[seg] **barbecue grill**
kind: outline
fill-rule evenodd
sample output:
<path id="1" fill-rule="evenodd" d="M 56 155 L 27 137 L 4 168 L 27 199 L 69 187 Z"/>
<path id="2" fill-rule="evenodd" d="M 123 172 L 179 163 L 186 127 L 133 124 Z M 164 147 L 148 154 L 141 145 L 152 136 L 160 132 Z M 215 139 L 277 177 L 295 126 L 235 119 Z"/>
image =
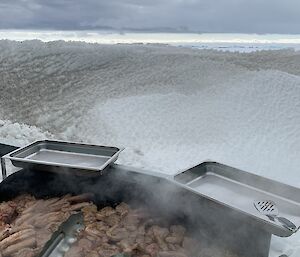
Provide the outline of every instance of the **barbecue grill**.
<path id="1" fill-rule="evenodd" d="M 38 198 L 61 196 L 65 194 L 79 194 L 89 192 L 94 193 L 93 201 L 97 206 L 114 205 L 123 201 L 135 204 L 147 205 L 153 212 L 171 222 L 182 224 L 208 249 L 224 249 L 242 257 L 267 257 L 269 253 L 271 235 L 286 237 L 296 233 L 300 225 L 300 189 L 249 173 L 214 162 L 206 162 L 178 173 L 174 176 L 170 176 L 156 172 L 148 171 L 120 165 L 114 163 L 122 149 L 112 147 L 89 145 L 75 143 L 45 140 L 36 142 L 20 149 L 6 145 L 0 145 L 2 174 L 4 179 L 0 184 L 0 202 L 9 200 L 23 193 L 29 193 Z M 6 168 L 8 160 L 21 169 L 7 177 Z"/>

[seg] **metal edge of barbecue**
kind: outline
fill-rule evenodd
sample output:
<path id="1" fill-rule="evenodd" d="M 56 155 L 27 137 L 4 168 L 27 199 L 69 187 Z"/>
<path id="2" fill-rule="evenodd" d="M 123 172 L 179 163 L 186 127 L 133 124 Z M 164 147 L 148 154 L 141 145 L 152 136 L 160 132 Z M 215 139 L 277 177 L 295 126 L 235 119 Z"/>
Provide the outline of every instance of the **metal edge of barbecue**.
<path id="1" fill-rule="evenodd" d="M 39 255 L 36 257 L 60 257 L 64 256 L 64 255 L 77 240 L 78 235 L 80 231 L 84 229 L 84 225 L 83 214 L 80 212 L 70 216 L 66 221 L 62 223 L 58 230 L 54 233 L 48 242 L 44 245 L 43 249 Z"/>
<path id="2" fill-rule="evenodd" d="M 133 171 L 137 173 L 143 173 L 165 179 L 189 190 L 219 204 L 226 206 L 236 211 L 238 211 L 253 218 L 262 223 L 263 226 L 273 234 L 285 237 L 289 236 L 298 231 L 300 227 L 300 217 L 297 217 L 297 221 L 291 221 L 290 219 L 286 218 L 291 224 L 295 224 L 296 228 L 292 228 L 280 222 L 270 220 L 267 216 L 262 214 L 254 207 L 253 203 L 257 200 L 263 199 L 261 197 L 257 199 L 253 199 L 248 204 L 247 208 L 241 208 L 240 206 L 236 206 L 217 197 L 213 197 L 201 190 L 203 186 L 198 188 L 193 187 L 193 184 L 197 183 L 212 174 L 214 174 L 217 169 L 222 170 L 223 173 L 229 174 L 232 176 L 225 179 L 225 175 L 222 179 L 228 180 L 228 181 L 246 177 L 246 178 L 264 180 L 271 184 L 279 184 L 285 188 L 285 191 L 293 187 L 272 180 L 227 166 L 218 163 L 211 160 L 208 160 L 200 164 L 179 172 L 174 176 L 170 176 L 160 173 L 149 171 L 144 171 L 140 169 L 137 169 L 120 165 L 114 165 L 113 169 L 125 169 Z M 18 167 L 29 167 L 27 166 L 19 165 L 19 162 L 15 163 L 13 162 L 14 156 L 42 143 L 48 143 L 61 144 L 88 147 L 102 147 L 104 146 L 99 146 L 79 143 L 53 140 L 44 140 L 40 141 L 37 141 L 22 148 L 17 149 L 7 154 L 1 158 L 1 165 L 5 172 L 5 158 L 12 160 L 12 164 Z M 64 166 L 54 165 L 53 164 L 55 172 L 64 172 Z M 76 169 L 83 171 L 85 174 L 90 173 L 95 171 L 91 169 L 86 169 L 77 166 Z M 214 165 L 213 169 L 207 170 L 204 172 L 200 170 L 203 166 L 210 166 Z M 270 194 L 264 190 L 260 190 L 266 198 Z M 42 162 L 38 164 L 40 169 L 41 165 L 47 165 L 44 167 L 49 169 L 49 165 Z M 116 159 L 114 159 L 106 168 L 109 169 Z M 300 189 L 293 188 L 294 192 L 296 189 L 300 198 Z M 118 149 L 116 158 L 123 149 L 115 148 Z M 249 186 L 238 182 L 238 184 L 251 188 Z M 288 199 L 284 199 L 287 204 L 291 201 Z M 299 214 L 300 212 L 300 203 L 296 202 L 299 206 Z M 114 147 L 106 147 L 110 149 Z M 223 177 L 216 174 L 220 178 Z M 257 187 L 253 187 L 257 191 Z"/>
<path id="3" fill-rule="evenodd" d="M 296 224 L 297 229 L 292 230 L 287 227 L 272 221 L 265 215 L 258 212 L 253 203 L 257 200 L 264 199 L 270 199 L 267 197 L 271 195 L 270 200 L 274 200 L 272 197 L 276 196 L 282 200 L 284 204 L 292 206 L 296 204 L 300 209 L 300 203 L 294 199 L 289 199 L 288 197 L 280 195 L 280 191 L 278 194 L 270 194 L 267 189 L 263 190 L 247 183 L 242 183 L 241 180 L 257 178 L 268 184 L 269 187 L 273 185 L 279 185 L 281 189 L 286 189 L 282 191 L 291 191 L 296 194 L 295 199 L 300 193 L 300 189 L 290 186 L 246 172 L 236 169 L 214 162 L 208 161 L 210 162 L 205 162 L 186 170 L 180 172 L 173 176 L 163 174 L 159 173 L 116 164 L 112 165 L 112 162 L 107 169 L 117 172 L 121 172 L 130 171 L 139 174 L 145 174 L 164 179 L 201 196 L 212 201 L 254 218 L 261 226 L 272 234 L 278 235 L 284 237 L 289 236 L 296 232 L 299 228 L 300 221 L 300 217 L 297 216 L 297 220 L 292 220 L 293 224 Z M 225 201 L 212 196 L 202 191 L 200 186 L 198 189 L 195 185 L 204 178 L 208 178 L 210 176 L 215 176 L 220 179 L 224 179 L 224 181 L 234 182 L 235 185 L 242 186 L 249 189 L 255 190 L 263 194 L 264 197 L 259 199 L 253 198 L 251 202 L 245 209 L 229 204 Z M 31 146 L 29 145 L 16 150 L 5 155 L 1 160 L 3 160 L 12 154 Z M 92 171 L 86 170 L 87 174 Z M 5 162 L 1 163 L 5 166 Z"/>

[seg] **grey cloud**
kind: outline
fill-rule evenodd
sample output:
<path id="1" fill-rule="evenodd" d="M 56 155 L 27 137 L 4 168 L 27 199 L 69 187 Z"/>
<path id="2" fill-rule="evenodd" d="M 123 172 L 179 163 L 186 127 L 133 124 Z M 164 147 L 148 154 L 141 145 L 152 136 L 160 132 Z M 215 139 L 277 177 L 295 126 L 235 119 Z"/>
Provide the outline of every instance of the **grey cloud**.
<path id="1" fill-rule="evenodd" d="M 119 30 L 123 29 L 140 30 L 188 30 L 196 32 L 226 32 L 257 33 L 300 33 L 300 1 L 296 0 L 203 0 L 113 0 L 109 1 L 105 0 L 0 0 L 0 29 L 6 29 L 20 28 L 27 29 L 68 29 L 73 30 L 110 28 Z"/>

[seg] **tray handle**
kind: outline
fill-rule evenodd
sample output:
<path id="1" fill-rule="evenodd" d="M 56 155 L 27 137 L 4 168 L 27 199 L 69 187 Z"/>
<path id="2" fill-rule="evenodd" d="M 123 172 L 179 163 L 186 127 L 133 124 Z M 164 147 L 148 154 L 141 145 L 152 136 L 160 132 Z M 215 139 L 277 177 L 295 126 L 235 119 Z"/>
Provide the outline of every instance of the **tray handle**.
<path id="1" fill-rule="evenodd" d="M 0 151 L 1 163 L 2 179 L 5 179 L 7 177 L 6 162 L 5 160 L 6 156 L 7 155 L 16 150 L 20 148 L 19 147 L 11 145 L 4 144 L 0 143 Z"/>
<path id="2" fill-rule="evenodd" d="M 205 175 L 207 172 L 207 168 L 210 164 L 211 165 L 219 164 L 213 161 L 207 160 L 195 166 L 193 166 L 189 168 L 179 172 L 174 176 L 174 180 L 182 184 L 188 185 L 194 181 Z"/>

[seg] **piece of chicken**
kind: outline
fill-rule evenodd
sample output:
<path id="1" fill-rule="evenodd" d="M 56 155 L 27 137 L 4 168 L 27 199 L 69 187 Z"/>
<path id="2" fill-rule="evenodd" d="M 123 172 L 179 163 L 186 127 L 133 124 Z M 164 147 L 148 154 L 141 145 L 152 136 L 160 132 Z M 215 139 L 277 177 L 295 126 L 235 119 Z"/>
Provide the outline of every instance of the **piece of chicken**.
<path id="1" fill-rule="evenodd" d="M 11 229 L 11 225 L 7 224 L 3 224 L 1 225 L 0 226 L 0 241 L 7 237 L 8 236 L 9 236 Z"/>
<path id="2" fill-rule="evenodd" d="M 12 201 L 7 201 L 9 202 L 4 202 L 0 204 L 0 224 L 8 224 L 14 219 L 17 214 L 16 210 L 17 206 L 17 204 L 16 203 Z"/>
<path id="3" fill-rule="evenodd" d="M 129 236 L 129 232 L 125 229 L 127 228 L 118 227 L 118 225 L 116 225 L 114 226 L 106 232 L 107 237 L 112 241 L 114 242 L 118 242 L 125 238 L 128 238 Z"/>
<path id="4" fill-rule="evenodd" d="M 61 208 L 65 211 L 78 211 L 85 207 L 92 205 L 90 202 L 80 202 L 82 203 L 77 203 L 73 205 L 67 207 Z"/>
<path id="5" fill-rule="evenodd" d="M 126 238 L 122 239 L 120 242 L 119 241 L 117 245 L 121 248 L 122 252 L 125 253 L 132 254 L 134 250 L 136 250 L 138 247 L 138 243 L 136 243 L 134 239 Z"/>
<path id="6" fill-rule="evenodd" d="M 165 240 L 167 243 L 176 244 L 181 244 L 184 238 L 184 237 L 186 230 L 183 226 L 178 225 L 174 225 L 170 227 L 170 232 L 171 232 L 169 236 L 165 238 Z"/>
<path id="7" fill-rule="evenodd" d="M 144 252 L 148 254 L 152 257 L 157 256 L 157 255 L 160 250 L 159 246 L 155 243 L 153 243 L 148 245 L 144 248 Z"/>
<path id="8" fill-rule="evenodd" d="M 86 252 L 93 248 L 93 243 L 89 240 L 85 238 L 83 238 L 78 241 L 78 246 Z"/>
<path id="9" fill-rule="evenodd" d="M 116 210 L 109 206 L 102 208 L 97 214 L 96 216 L 98 220 L 102 220 L 111 215 L 116 213 Z"/>
<path id="10" fill-rule="evenodd" d="M 76 203 L 86 202 L 90 202 L 91 200 L 94 196 L 94 194 L 90 193 L 83 193 L 85 194 L 78 195 L 67 197 L 67 201 L 73 204 Z"/>
<path id="11" fill-rule="evenodd" d="M 159 246 L 161 250 L 165 250 L 166 251 L 168 250 L 168 246 L 165 240 L 169 233 L 169 230 L 167 228 L 163 228 L 158 226 L 153 226 L 152 229 L 154 237 L 156 242 Z"/>
<path id="12" fill-rule="evenodd" d="M 36 238 L 34 237 L 30 237 L 32 238 L 29 238 L 20 242 L 10 246 L 6 248 L 2 251 L 2 255 L 5 257 L 9 256 L 25 248 L 35 248 L 36 244 Z"/>
<path id="13" fill-rule="evenodd" d="M 24 210 L 34 204 L 36 201 L 35 197 L 31 196 L 33 195 L 26 194 L 22 194 L 24 195 L 20 195 L 13 199 L 17 206 L 16 210 L 18 214 L 22 213 Z"/>
<path id="14" fill-rule="evenodd" d="M 123 202 L 121 203 L 118 205 L 117 205 L 115 209 L 118 214 L 122 217 L 126 216 L 129 213 L 130 209 L 129 205 Z"/>
<path id="15" fill-rule="evenodd" d="M 102 249 L 98 251 L 99 256 L 102 257 L 110 257 L 116 255 L 120 253 L 119 250 L 113 249 Z"/>
<path id="16" fill-rule="evenodd" d="M 85 257 L 99 257 L 99 253 L 96 251 L 93 250 L 91 251 L 84 256 Z"/>
<path id="17" fill-rule="evenodd" d="M 15 254 L 11 255 L 13 257 L 35 257 L 38 253 L 40 251 L 28 248 L 25 248 L 19 251 Z"/>
<path id="18" fill-rule="evenodd" d="M 89 224 L 97 222 L 96 213 L 97 215 L 97 206 L 93 204 L 91 204 L 91 205 L 83 207 L 81 210 L 84 216 L 84 220 L 85 224 Z"/>
<path id="19" fill-rule="evenodd" d="M 46 230 L 41 230 L 43 231 L 38 231 L 38 236 L 36 237 L 37 243 L 36 242 L 37 246 L 38 249 L 42 249 L 47 242 L 51 239 L 52 234 L 51 232 Z"/>
<path id="20" fill-rule="evenodd" d="M 11 245 L 13 245 L 23 241 L 29 238 L 34 237 L 36 236 L 36 232 L 32 229 L 25 229 L 27 230 L 20 231 L 11 235 L 0 241 L 0 249 L 4 249 L 10 246 Z"/>

